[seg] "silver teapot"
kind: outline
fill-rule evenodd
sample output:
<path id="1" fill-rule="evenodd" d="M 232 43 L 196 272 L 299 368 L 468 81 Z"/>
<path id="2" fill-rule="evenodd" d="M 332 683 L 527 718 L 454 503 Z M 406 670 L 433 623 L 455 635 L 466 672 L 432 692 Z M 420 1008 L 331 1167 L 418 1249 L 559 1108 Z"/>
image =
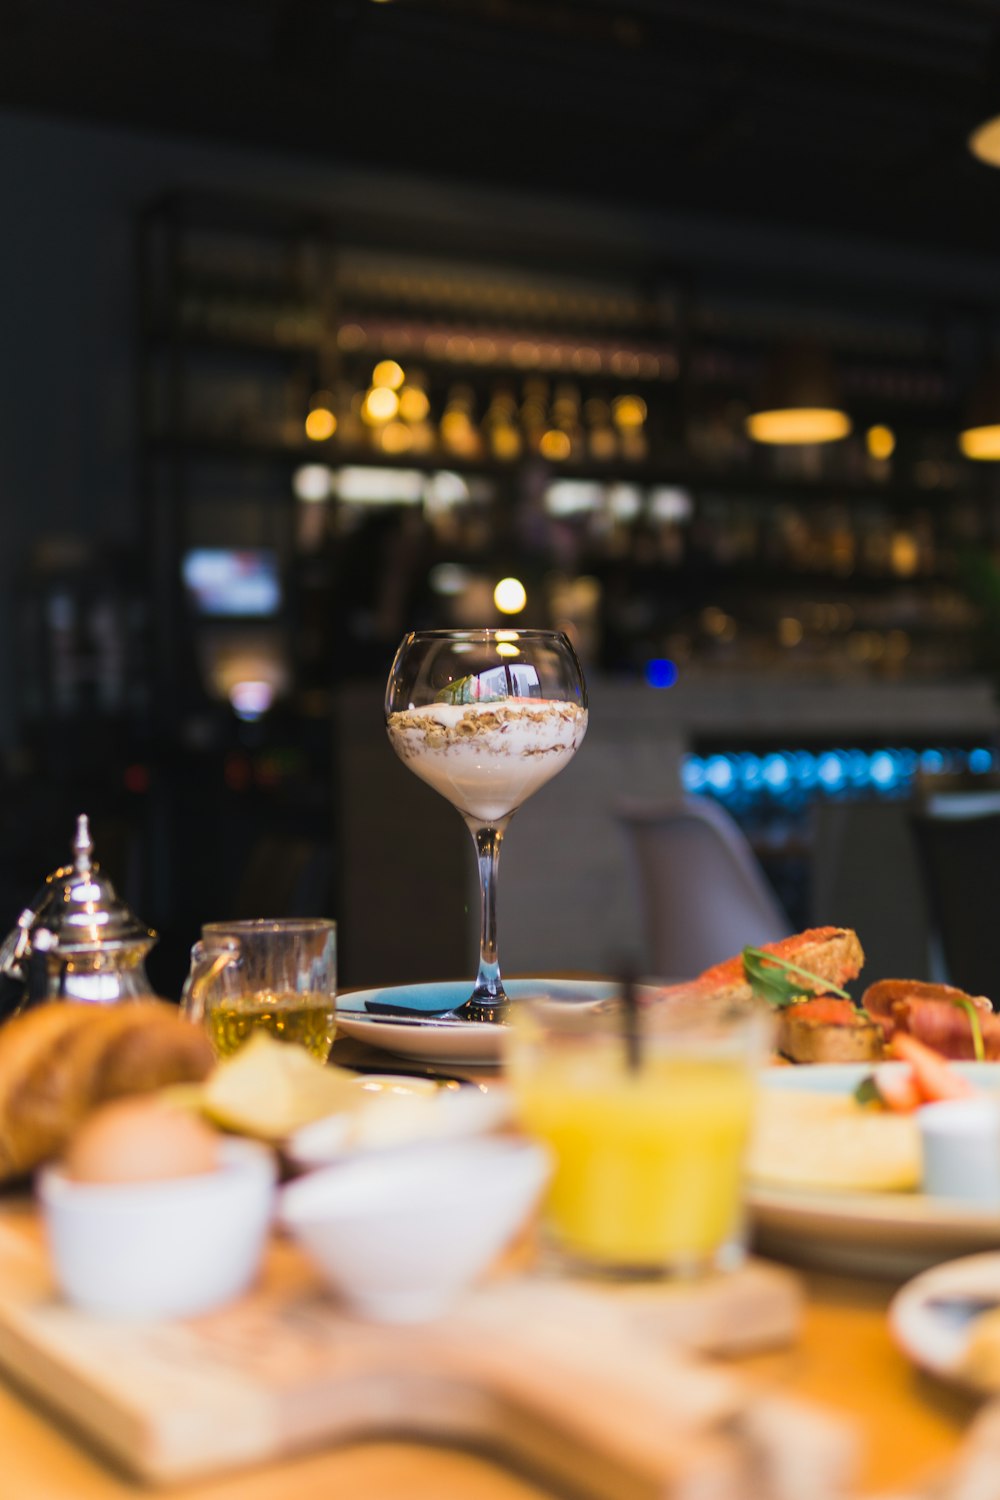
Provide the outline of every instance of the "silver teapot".
<path id="1" fill-rule="evenodd" d="M 59 999 L 111 1004 L 152 993 L 144 966 L 144 959 L 157 940 L 156 932 L 144 926 L 120 900 L 111 883 L 92 860 L 93 848 L 87 815 L 78 816 L 72 864 L 53 870 L 0 946 L 0 1017 L 47 1001 Z"/>

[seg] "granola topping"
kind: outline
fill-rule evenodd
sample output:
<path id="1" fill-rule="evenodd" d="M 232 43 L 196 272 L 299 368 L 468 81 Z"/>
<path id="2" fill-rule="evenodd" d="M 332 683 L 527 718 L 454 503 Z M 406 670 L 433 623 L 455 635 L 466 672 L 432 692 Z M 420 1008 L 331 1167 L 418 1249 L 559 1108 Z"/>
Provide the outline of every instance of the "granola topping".
<path id="1" fill-rule="evenodd" d="M 392 713 L 386 726 L 394 749 L 410 768 L 465 812 L 482 819 L 505 816 L 560 770 L 576 752 L 587 727 L 587 711 L 577 704 L 561 700 L 512 699 L 480 704 L 435 703 Z"/>

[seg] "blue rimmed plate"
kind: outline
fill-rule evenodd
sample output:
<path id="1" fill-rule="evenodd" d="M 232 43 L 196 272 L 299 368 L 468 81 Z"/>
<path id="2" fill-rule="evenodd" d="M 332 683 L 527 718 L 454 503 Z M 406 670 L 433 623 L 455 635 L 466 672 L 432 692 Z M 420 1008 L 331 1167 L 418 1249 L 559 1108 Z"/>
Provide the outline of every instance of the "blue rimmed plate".
<path id="1" fill-rule="evenodd" d="M 440 1018 L 433 1013 L 459 1006 L 469 998 L 472 983 L 467 978 L 347 992 L 337 997 L 337 1032 L 402 1057 L 462 1065 L 495 1066 L 501 1062 L 502 1025 Z M 543 997 L 592 1004 L 614 997 L 620 988 L 615 982 L 540 978 L 503 980 L 509 999 Z M 379 1014 L 368 1007 L 386 1006 L 393 1014 Z"/>

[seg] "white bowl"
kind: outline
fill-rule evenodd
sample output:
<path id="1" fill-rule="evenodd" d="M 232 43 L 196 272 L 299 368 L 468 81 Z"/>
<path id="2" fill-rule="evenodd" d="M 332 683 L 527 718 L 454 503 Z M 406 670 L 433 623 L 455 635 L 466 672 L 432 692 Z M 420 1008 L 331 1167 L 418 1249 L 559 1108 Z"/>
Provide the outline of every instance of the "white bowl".
<path id="1" fill-rule="evenodd" d="M 508 1124 L 511 1118 L 509 1091 L 492 1085 L 485 1089 L 472 1085 L 444 1089 L 433 1082 L 428 1090 L 410 1085 L 423 1085 L 427 1080 L 392 1079 L 374 1090 L 370 1077 L 365 1077 L 360 1088 L 372 1090 L 369 1098 L 360 1108 L 313 1122 L 293 1134 L 283 1146 L 283 1154 L 299 1168 L 316 1168 L 344 1160 L 354 1153 L 388 1149 L 400 1149 L 448 1140 L 468 1140 Z"/>
<path id="2" fill-rule="evenodd" d="M 995 1096 L 975 1095 L 930 1103 L 917 1110 L 916 1118 L 921 1138 L 924 1191 L 933 1196 L 967 1202 L 994 1209 L 1000 1208 L 1000 1101 Z"/>
<path id="3" fill-rule="evenodd" d="M 249 1287 L 259 1268 L 274 1208 L 277 1165 L 272 1151 L 258 1143 L 234 1139 L 221 1142 L 221 1164 L 215 1172 L 158 1181 L 103 1184 L 74 1181 L 53 1165 L 42 1169 L 35 1180 L 57 1281 L 66 1299 L 97 1315 L 143 1319 L 175 1318 L 207 1312 L 236 1297 Z"/>
<path id="4" fill-rule="evenodd" d="M 532 1213 L 550 1173 L 550 1156 L 542 1146 L 527 1140 L 484 1137 L 468 1141 L 431 1144 L 372 1155 L 314 1171 L 284 1186 L 279 1197 L 279 1220 L 300 1243 L 337 1293 L 365 1317 L 379 1322 L 420 1322 L 439 1316 L 486 1269 Z"/>

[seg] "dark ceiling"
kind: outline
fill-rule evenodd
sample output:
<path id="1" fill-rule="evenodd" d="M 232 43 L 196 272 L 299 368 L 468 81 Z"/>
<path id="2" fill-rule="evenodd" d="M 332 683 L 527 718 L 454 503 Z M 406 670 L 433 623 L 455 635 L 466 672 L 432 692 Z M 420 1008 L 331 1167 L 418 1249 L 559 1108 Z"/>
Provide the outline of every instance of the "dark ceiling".
<path id="1" fill-rule="evenodd" d="M 972 159 L 964 140 L 980 106 L 992 36 L 1000 24 L 1000 0 L 477 0 L 7 0 L 0 14 L 0 107 L 311 153 L 343 163 L 650 208 L 745 216 L 762 223 L 894 238 L 909 245 L 991 252 L 1000 249 L 1000 174 Z"/>

